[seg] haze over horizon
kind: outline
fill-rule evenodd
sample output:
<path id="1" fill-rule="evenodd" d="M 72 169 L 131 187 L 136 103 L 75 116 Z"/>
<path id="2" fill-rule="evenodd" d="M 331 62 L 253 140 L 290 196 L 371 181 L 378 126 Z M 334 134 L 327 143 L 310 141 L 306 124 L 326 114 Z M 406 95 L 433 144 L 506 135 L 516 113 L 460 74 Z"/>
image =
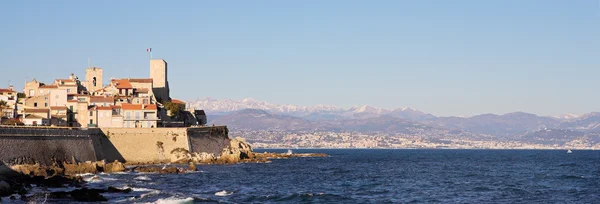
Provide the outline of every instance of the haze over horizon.
<path id="1" fill-rule="evenodd" d="M 26 80 L 34 78 L 47 83 L 74 73 L 82 79 L 90 57 L 93 66 L 103 67 L 106 81 L 111 77 L 149 77 L 147 48 L 152 48 L 154 58 L 164 58 L 169 64 L 169 80 L 172 97 L 185 100 L 208 97 L 239 100 L 247 97 L 276 104 L 312 105 L 324 104 L 347 108 L 357 105 L 367 105 L 389 109 L 409 107 L 438 116 L 465 116 L 489 113 L 501 114 L 519 111 L 547 116 L 566 114 L 583 114 L 599 110 L 598 77 L 600 72 L 600 8 L 597 1 L 517 1 L 379 1 L 375 3 L 360 1 L 294 2 L 263 1 L 234 3 L 183 1 L 174 3 L 158 1 L 47 2 L 0 1 L 0 31 L 1 89 L 8 81 L 21 91 Z"/>

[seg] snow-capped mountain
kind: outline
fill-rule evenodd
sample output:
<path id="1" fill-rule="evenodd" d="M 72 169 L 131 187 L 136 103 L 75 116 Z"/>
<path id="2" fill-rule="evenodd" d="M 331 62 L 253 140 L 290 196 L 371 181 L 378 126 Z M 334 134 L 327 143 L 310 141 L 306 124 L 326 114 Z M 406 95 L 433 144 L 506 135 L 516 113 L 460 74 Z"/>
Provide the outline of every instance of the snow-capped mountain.
<path id="1" fill-rule="evenodd" d="M 287 104 L 284 105 L 274 104 L 262 101 L 258 101 L 251 98 L 247 98 L 240 100 L 236 100 L 226 99 L 220 100 L 209 98 L 206 98 L 188 102 L 188 106 L 198 109 L 202 109 L 211 114 L 218 114 L 225 113 L 247 109 L 255 109 L 267 111 L 272 113 L 285 114 L 297 115 L 322 112 L 336 112 L 343 111 L 343 109 L 334 106 L 328 105 L 302 106 Z"/>
<path id="2" fill-rule="evenodd" d="M 247 98 L 240 100 L 234 100 L 228 99 L 218 100 L 210 98 L 206 98 L 188 102 L 188 106 L 193 108 L 205 110 L 209 115 L 216 115 L 223 114 L 246 109 L 252 109 L 263 110 L 275 114 L 279 114 L 303 117 L 309 120 L 332 119 L 361 119 L 381 116 L 385 115 L 418 121 L 421 120 L 434 118 L 435 116 L 408 107 L 391 110 L 369 106 L 370 105 L 355 106 L 345 109 L 330 105 L 300 106 L 288 104 L 282 105 L 269 103 L 262 101 L 258 101 L 251 98 Z"/>

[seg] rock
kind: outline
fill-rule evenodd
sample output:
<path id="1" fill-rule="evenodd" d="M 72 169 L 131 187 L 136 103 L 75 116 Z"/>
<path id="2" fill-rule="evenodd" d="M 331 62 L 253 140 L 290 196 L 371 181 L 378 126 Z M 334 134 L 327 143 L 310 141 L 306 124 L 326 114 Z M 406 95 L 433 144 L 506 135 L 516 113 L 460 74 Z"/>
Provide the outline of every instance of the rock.
<path id="1" fill-rule="evenodd" d="M 94 174 L 98 173 L 98 168 L 99 168 L 96 163 L 88 162 L 84 162 L 86 163 L 74 163 L 70 164 L 66 163 L 63 163 L 64 170 L 64 174 L 67 175 L 72 175 L 88 173 Z"/>
<path id="2" fill-rule="evenodd" d="M 177 167 L 173 166 L 158 167 L 152 166 L 141 166 L 134 168 L 135 173 L 136 172 L 154 173 L 169 174 L 176 174 L 181 172 Z"/>
<path id="3" fill-rule="evenodd" d="M 188 167 L 188 171 L 197 171 L 196 165 L 192 162 L 191 161 Z"/>
<path id="4" fill-rule="evenodd" d="M 112 193 L 129 193 L 133 190 L 131 188 L 121 189 L 115 187 L 109 186 L 107 190 L 107 192 Z"/>
<path id="5" fill-rule="evenodd" d="M 116 160 L 114 162 L 105 164 L 103 169 L 105 173 L 121 172 L 125 171 L 126 168 L 125 168 L 124 164 Z"/>
<path id="6" fill-rule="evenodd" d="M 74 199 L 78 201 L 90 202 L 107 201 L 109 201 L 96 190 L 92 189 L 82 188 L 83 189 L 78 189 L 71 191 L 70 196 Z"/>
<path id="7" fill-rule="evenodd" d="M 165 174 L 176 174 L 180 172 L 178 168 L 173 166 L 172 166 L 165 168 L 161 169 L 160 173 Z"/>
<path id="8" fill-rule="evenodd" d="M 5 163 L 0 162 L 0 180 L 2 180 L 14 177 L 18 175 L 19 175 L 19 173 L 10 168 L 4 164 Z"/>
<path id="9" fill-rule="evenodd" d="M 175 148 L 177 149 L 173 149 L 170 153 L 171 153 L 171 162 L 174 163 L 186 163 L 190 161 L 191 159 L 191 155 L 188 150 L 181 148 Z"/>
<path id="10" fill-rule="evenodd" d="M 250 145 L 246 143 L 245 139 L 241 138 L 236 138 L 234 139 L 230 139 L 230 145 L 222 150 L 221 155 L 219 159 L 219 162 L 223 163 L 227 163 L 231 164 L 240 162 L 242 160 L 250 160 L 254 158 L 254 154 Z"/>
<path id="11" fill-rule="evenodd" d="M 9 183 L 3 180 L 0 180 L 0 197 L 4 197 L 13 194 L 12 192 L 13 192 Z"/>
<path id="12" fill-rule="evenodd" d="M 217 158 L 214 154 L 205 152 L 200 152 L 202 153 L 193 153 L 192 156 L 192 161 L 196 163 L 210 163 L 214 162 Z"/>

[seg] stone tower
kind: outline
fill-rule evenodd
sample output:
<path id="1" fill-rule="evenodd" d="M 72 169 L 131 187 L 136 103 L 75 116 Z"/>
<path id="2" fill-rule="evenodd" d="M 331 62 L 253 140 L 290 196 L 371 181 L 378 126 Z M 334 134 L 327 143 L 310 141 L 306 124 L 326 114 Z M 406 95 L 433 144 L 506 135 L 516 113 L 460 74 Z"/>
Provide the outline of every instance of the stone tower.
<path id="1" fill-rule="evenodd" d="M 153 80 L 153 91 L 156 98 L 160 101 L 166 101 L 170 100 L 169 92 L 168 75 L 167 62 L 162 59 L 150 59 L 150 76 Z"/>
<path id="2" fill-rule="evenodd" d="M 90 92 L 98 90 L 103 88 L 103 83 L 102 85 L 103 79 L 103 73 L 101 68 L 95 67 L 91 67 L 93 68 L 87 68 L 86 71 L 86 80 L 84 84 L 85 88 Z"/>

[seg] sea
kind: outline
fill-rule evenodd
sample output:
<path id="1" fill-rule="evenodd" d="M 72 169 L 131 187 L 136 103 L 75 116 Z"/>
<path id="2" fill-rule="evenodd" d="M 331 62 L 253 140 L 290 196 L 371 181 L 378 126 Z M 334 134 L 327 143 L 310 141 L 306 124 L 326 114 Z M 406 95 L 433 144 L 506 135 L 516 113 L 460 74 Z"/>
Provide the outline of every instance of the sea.
<path id="1" fill-rule="evenodd" d="M 167 174 L 133 173 L 98 174 L 95 180 L 93 175 L 82 175 L 88 182 L 88 187 L 106 187 L 133 188 L 130 194 L 113 193 L 104 194 L 110 202 L 133 203 L 600 203 L 600 151 L 586 150 L 574 150 L 571 154 L 564 150 L 462 150 L 440 149 L 293 149 L 293 153 L 327 153 L 330 157 L 275 159 L 268 163 L 247 163 L 231 165 L 199 165 L 197 172 L 172 175 Z M 287 149 L 259 149 L 255 152 L 287 152 Z"/>

